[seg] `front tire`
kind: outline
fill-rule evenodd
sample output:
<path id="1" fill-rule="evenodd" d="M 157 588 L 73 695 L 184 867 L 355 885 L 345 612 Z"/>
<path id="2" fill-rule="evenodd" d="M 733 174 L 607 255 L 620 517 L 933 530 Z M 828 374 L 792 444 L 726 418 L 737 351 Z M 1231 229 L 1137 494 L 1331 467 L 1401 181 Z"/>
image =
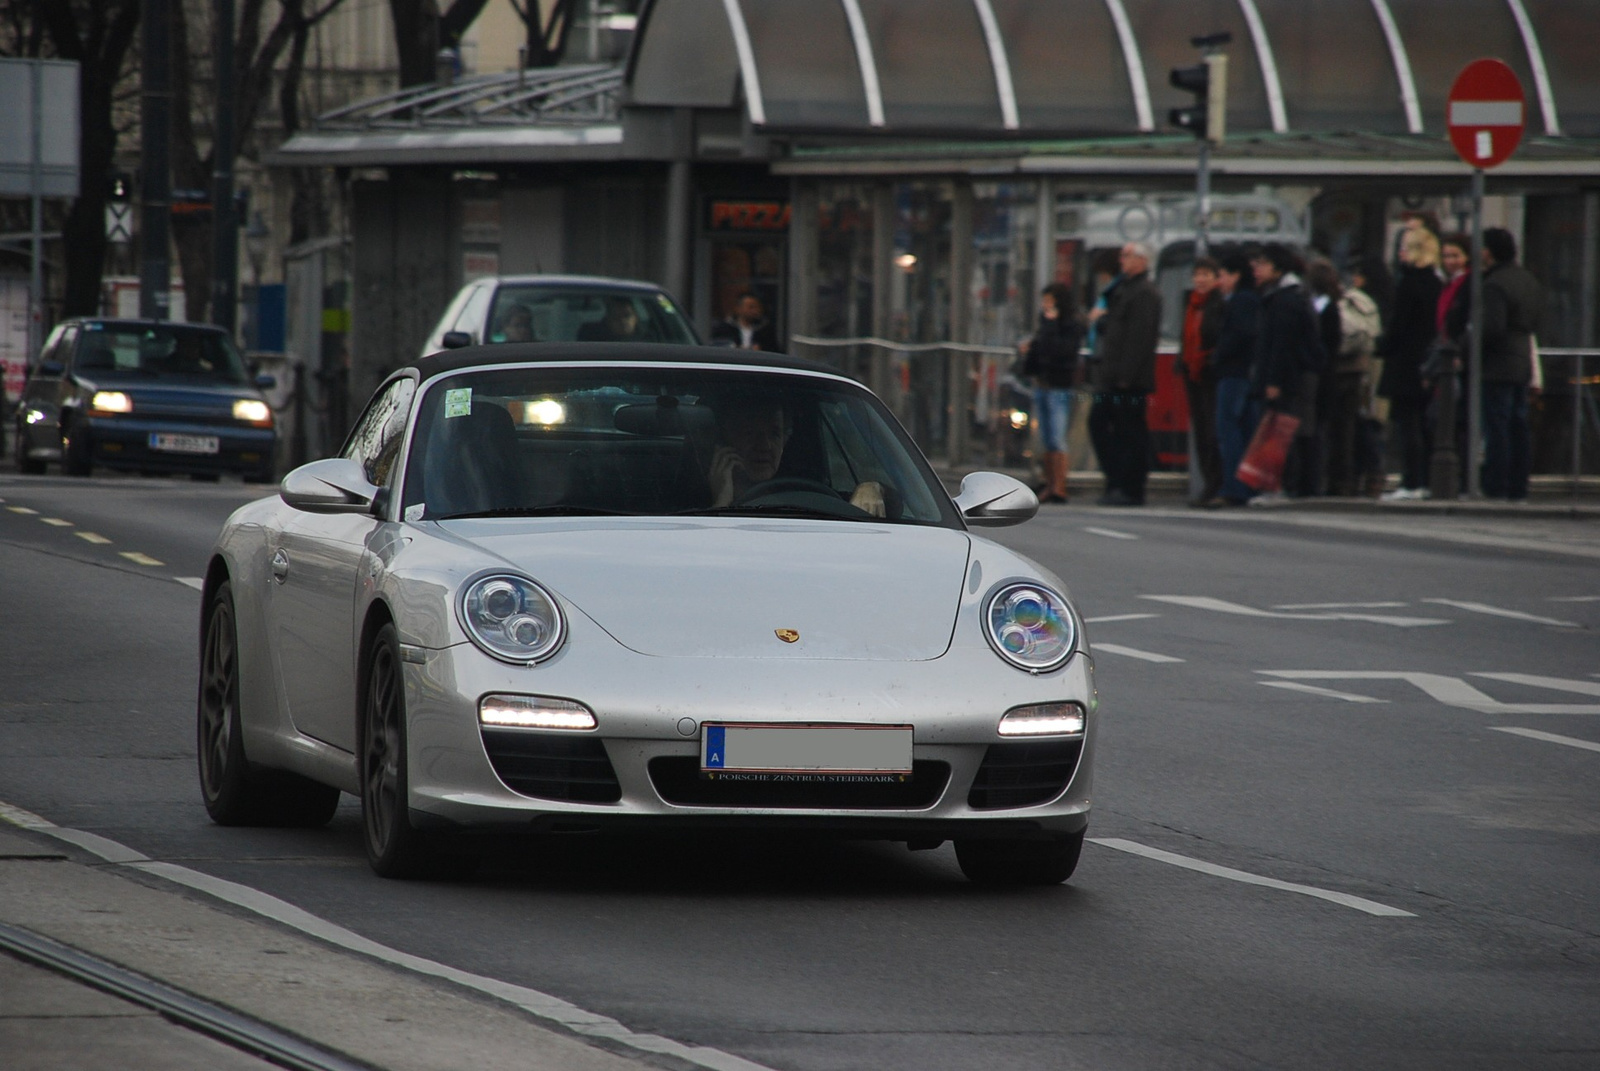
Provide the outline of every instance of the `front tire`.
<path id="1" fill-rule="evenodd" d="M 359 748 L 362 815 L 368 861 L 376 874 L 388 878 L 442 877 L 450 875 L 452 859 L 440 853 L 432 841 L 410 823 L 405 695 L 397 629 L 388 622 L 376 633 L 368 659 Z"/>
<path id="2" fill-rule="evenodd" d="M 212 594 L 202 626 L 200 686 L 197 704 L 197 750 L 200 782 L 205 806 L 213 821 L 224 826 L 253 825 L 320 827 L 331 819 L 339 802 L 340 791 L 287 772 L 266 770 L 252 764 L 245 755 L 241 726 L 239 697 L 240 681 L 236 619 L 230 584 L 224 581 Z"/>
<path id="3" fill-rule="evenodd" d="M 84 420 L 73 420 L 68 423 L 62 437 L 62 464 L 64 473 L 69 476 L 86 477 L 92 473 L 91 443 L 88 429 Z"/>
<path id="4" fill-rule="evenodd" d="M 14 443 L 16 468 L 21 474 L 30 475 L 43 475 L 46 468 L 44 461 L 28 458 L 28 440 L 22 425 L 19 420 L 15 433 Z"/>
<path id="5" fill-rule="evenodd" d="M 991 886 L 1043 886 L 1060 884 L 1070 878 L 1077 865 L 1087 829 L 1072 834 L 1052 836 L 1044 839 L 956 840 L 955 845 L 957 859 L 963 873 L 972 883 Z"/>

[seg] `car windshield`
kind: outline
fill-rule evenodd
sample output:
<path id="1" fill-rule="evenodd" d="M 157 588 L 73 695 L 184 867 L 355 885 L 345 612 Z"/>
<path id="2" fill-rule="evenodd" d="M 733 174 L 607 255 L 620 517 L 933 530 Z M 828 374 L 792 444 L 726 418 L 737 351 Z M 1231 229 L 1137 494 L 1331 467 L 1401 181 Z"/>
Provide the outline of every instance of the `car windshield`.
<path id="1" fill-rule="evenodd" d="M 628 341 L 694 344 L 698 341 L 683 314 L 666 294 L 656 291 L 596 287 L 508 285 L 498 287 L 488 321 L 487 342 Z"/>
<path id="2" fill-rule="evenodd" d="M 913 444 L 872 395 L 852 384 L 816 377 L 775 372 L 635 366 L 608 369 L 528 366 L 462 372 L 432 381 L 420 396 L 402 500 L 407 520 L 494 516 L 583 515 L 698 515 L 773 516 L 960 526 L 953 504 Z"/>
<path id="3" fill-rule="evenodd" d="M 250 382 L 244 363 L 230 340 L 222 332 L 187 330 L 179 326 L 141 326 L 88 323 L 82 328 L 75 358 L 75 371 L 97 378 L 159 378 L 176 382 L 243 385 Z"/>

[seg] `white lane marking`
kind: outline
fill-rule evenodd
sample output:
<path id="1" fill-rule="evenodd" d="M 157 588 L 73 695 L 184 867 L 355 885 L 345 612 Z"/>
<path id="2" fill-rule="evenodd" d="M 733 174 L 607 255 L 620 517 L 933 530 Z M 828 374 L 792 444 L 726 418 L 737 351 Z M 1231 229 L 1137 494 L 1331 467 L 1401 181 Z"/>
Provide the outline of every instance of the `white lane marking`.
<path id="1" fill-rule="evenodd" d="M 6 506 L 8 511 L 21 515 L 37 515 L 38 511 L 22 506 Z"/>
<path id="2" fill-rule="evenodd" d="M 1600 684 L 1583 681 L 1520 673 L 1506 673 L 1472 672 L 1471 676 L 1531 686 L 1600 697 Z"/>
<path id="3" fill-rule="evenodd" d="M 48 517 L 40 517 L 42 523 L 55 527 L 72 527 L 74 522 L 58 518 Z"/>
<path id="4" fill-rule="evenodd" d="M 1301 610 L 1375 609 L 1394 608 L 1402 608 L 1408 604 L 1403 602 L 1391 601 L 1379 601 L 1377 602 L 1342 602 L 1290 604 L 1276 604 L 1273 609 L 1290 611 Z"/>
<path id="5" fill-rule="evenodd" d="M 1140 598 L 1198 609 L 1237 615 L 1295 620 L 1342 620 L 1371 622 L 1400 627 L 1415 627 L 1450 624 L 1449 620 L 1443 619 L 1343 612 L 1301 613 L 1288 613 L 1264 610 L 1212 597 L 1175 595 L 1141 595 Z"/>
<path id="6" fill-rule="evenodd" d="M 40 816 L 0 801 L 0 819 L 81 847 L 107 861 L 193 889 L 272 920 L 323 942 L 421 974 L 449 981 L 507 1003 L 581 1035 L 603 1039 L 644 1052 L 668 1055 L 711 1071 L 769 1071 L 773 1069 L 720 1050 L 682 1043 L 659 1035 L 634 1032 L 620 1022 L 537 990 L 471 973 L 382 945 L 267 893 L 177 865 L 154 860 L 105 837 L 56 825 Z"/>
<path id="7" fill-rule="evenodd" d="M 1144 613 L 1129 613 L 1123 614 L 1084 618 L 1085 623 L 1104 623 L 1158 618 L 1160 614 Z"/>
<path id="8" fill-rule="evenodd" d="M 97 545 L 102 545 L 112 543 L 110 539 L 96 533 L 84 531 L 77 531 L 74 534 L 87 542 Z"/>
<path id="9" fill-rule="evenodd" d="M 1351 702 L 1371 704 L 1376 703 L 1380 704 L 1389 702 L 1388 700 L 1334 690 L 1306 684 L 1289 681 L 1263 681 L 1259 683 L 1265 686 L 1294 691 Z"/>
<path id="10" fill-rule="evenodd" d="M 134 551 L 119 552 L 121 556 L 139 565 L 155 567 L 164 565 L 164 563 L 140 552 Z"/>
<path id="11" fill-rule="evenodd" d="M 1259 674 L 1290 680 L 1346 681 L 1351 680 L 1394 680 L 1409 683 L 1442 704 L 1483 713 L 1514 714 L 1600 714 L 1600 704 L 1551 704 L 1503 703 L 1486 694 L 1462 678 L 1430 673 L 1383 671 L 1272 670 L 1257 670 Z"/>
<path id="12" fill-rule="evenodd" d="M 1535 615 L 1493 606 L 1479 602 L 1455 600 L 1442 598 L 1424 598 L 1421 602 L 1450 606 L 1471 612 L 1529 622 L 1564 627 L 1579 627 L 1577 623 Z"/>
<path id="13" fill-rule="evenodd" d="M 1113 838 L 1088 838 L 1092 843 L 1198 872 L 1239 882 L 1314 897 L 1380 917 L 1416 917 L 1413 913 L 1349 894 L 1270 878 L 1210 863 L 1125 840 Z"/>
<path id="14" fill-rule="evenodd" d="M 202 591 L 204 582 L 202 577 L 174 577 L 173 579 L 177 582 L 198 591 Z"/>
<path id="15" fill-rule="evenodd" d="M 1586 595 L 1582 596 L 1565 596 L 1549 597 L 1548 601 L 1579 603 L 1583 603 L 1600 602 L 1600 595 Z"/>
<path id="16" fill-rule="evenodd" d="M 1089 533 L 1111 538 L 1125 540 L 1138 540 L 1140 537 L 1138 535 L 1105 528 L 1089 526 L 1085 526 L 1082 530 Z"/>
<path id="17" fill-rule="evenodd" d="M 1520 736 L 1532 739 L 1593 751 L 1600 752 L 1600 743 L 1579 739 L 1541 731 L 1517 727 L 1489 727 L 1491 730 Z"/>
<path id="18" fill-rule="evenodd" d="M 1184 659 L 1141 650 L 1116 644 L 1095 642 L 1091 644 L 1091 651 L 1110 653 L 1156 663 L 1184 663 Z"/>

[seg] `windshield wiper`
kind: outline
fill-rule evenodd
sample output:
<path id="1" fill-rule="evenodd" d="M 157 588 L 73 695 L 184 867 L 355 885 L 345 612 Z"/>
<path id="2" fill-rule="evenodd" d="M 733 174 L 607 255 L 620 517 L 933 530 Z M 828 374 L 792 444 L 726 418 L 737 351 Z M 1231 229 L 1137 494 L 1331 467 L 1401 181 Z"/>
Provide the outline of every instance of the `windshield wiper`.
<path id="1" fill-rule="evenodd" d="M 557 504 L 535 507 L 506 507 L 486 510 L 468 511 L 426 518 L 437 521 L 464 519 L 507 517 L 584 516 L 638 516 L 635 512 L 569 504 Z"/>

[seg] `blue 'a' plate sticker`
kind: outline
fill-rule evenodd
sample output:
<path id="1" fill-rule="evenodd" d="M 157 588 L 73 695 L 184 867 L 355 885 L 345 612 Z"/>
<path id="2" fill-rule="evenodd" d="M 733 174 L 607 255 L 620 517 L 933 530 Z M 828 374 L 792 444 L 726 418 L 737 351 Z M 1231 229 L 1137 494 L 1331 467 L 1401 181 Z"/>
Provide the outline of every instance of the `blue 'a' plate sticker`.
<path id="1" fill-rule="evenodd" d="M 725 744 L 725 726 L 707 726 L 705 730 L 705 754 L 704 767 L 708 769 L 720 769 L 725 768 L 726 749 Z"/>

